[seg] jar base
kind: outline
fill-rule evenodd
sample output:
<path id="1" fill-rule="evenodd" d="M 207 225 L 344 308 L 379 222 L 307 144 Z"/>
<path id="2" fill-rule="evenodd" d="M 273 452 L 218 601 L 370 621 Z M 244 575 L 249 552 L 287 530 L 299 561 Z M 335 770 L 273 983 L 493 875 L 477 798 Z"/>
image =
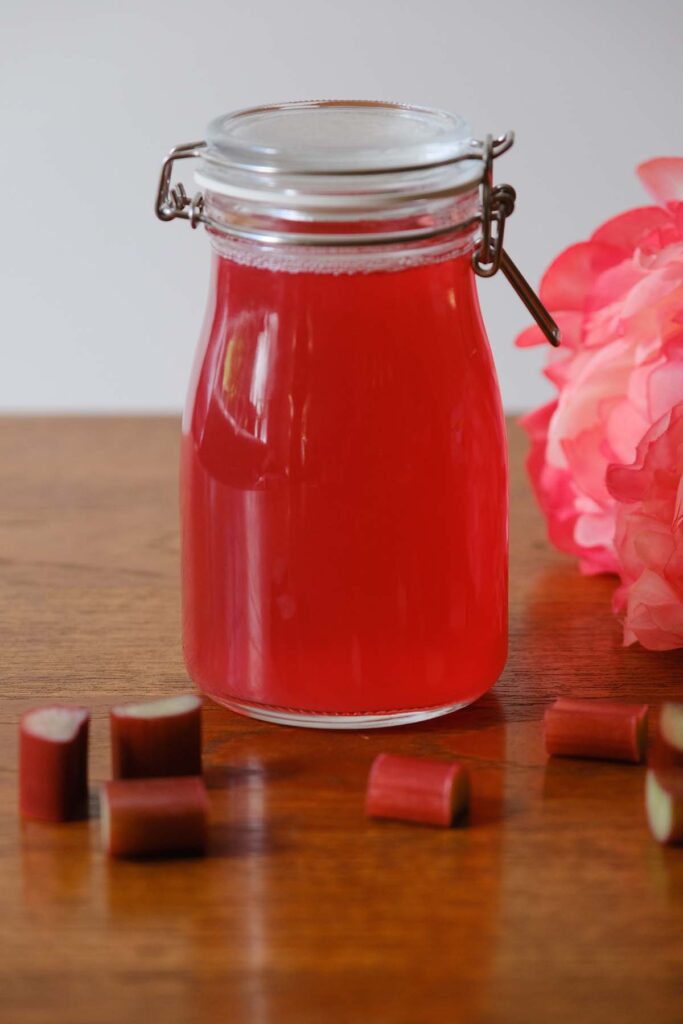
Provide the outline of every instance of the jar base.
<path id="1" fill-rule="evenodd" d="M 312 713 L 234 700 L 207 693 L 208 697 L 215 702 L 241 715 L 279 725 L 307 728 L 341 730 L 363 730 L 415 724 L 446 715 L 467 707 L 481 696 L 481 693 L 463 701 L 425 708 L 391 712 L 347 714 L 336 714 Z"/>

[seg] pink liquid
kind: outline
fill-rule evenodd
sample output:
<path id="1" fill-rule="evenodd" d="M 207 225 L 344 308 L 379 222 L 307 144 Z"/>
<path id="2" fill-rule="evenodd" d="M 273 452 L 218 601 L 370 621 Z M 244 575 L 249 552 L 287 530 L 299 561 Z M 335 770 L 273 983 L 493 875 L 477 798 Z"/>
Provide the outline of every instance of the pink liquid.
<path id="1" fill-rule="evenodd" d="M 504 666 L 507 644 L 507 478 L 505 433 L 494 369 L 482 326 L 468 256 L 397 271 L 347 274 L 279 272 L 243 265 L 215 256 L 213 285 L 203 342 L 198 356 L 183 433 L 182 472 L 184 644 L 189 673 L 202 690 L 222 702 L 293 710 L 310 714 L 380 714 L 469 703 L 493 684 Z"/>

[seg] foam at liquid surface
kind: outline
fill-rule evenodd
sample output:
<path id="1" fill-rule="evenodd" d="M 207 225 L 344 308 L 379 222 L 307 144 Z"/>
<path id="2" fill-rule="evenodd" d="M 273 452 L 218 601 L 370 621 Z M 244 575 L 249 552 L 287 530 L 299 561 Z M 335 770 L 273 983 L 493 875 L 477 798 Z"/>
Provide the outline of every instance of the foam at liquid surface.
<path id="1" fill-rule="evenodd" d="M 474 247 L 472 231 L 423 246 L 361 246 L 342 249 L 330 247 L 325 250 L 311 246 L 286 246 L 272 247 L 248 243 L 217 233 L 211 233 L 211 244 L 218 255 L 235 263 L 277 273 L 298 274 L 345 275 L 395 272 L 457 258 L 471 252 Z"/>

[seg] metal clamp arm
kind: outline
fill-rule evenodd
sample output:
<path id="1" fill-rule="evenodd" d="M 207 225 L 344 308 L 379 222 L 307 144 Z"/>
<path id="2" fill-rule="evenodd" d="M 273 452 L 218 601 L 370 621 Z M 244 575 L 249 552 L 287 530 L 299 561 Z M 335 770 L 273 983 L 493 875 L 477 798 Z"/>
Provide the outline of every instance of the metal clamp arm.
<path id="1" fill-rule="evenodd" d="M 516 198 L 515 190 L 509 185 L 494 186 L 492 182 L 492 160 L 497 154 L 494 146 L 501 140 L 494 140 L 488 135 L 484 145 L 484 172 L 482 180 L 482 233 L 479 244 L 472 257 L 473 268 L 478 276 L 491 277 L 501 269 L 551 345 L 557 347 L 560 343 L 560 329 L 540 299 L 503 248 L 504 232 L 506 219 L 514 210 Z"/>
<path id="2" fill-rule="evenodd" d="M 155 208 L 156 216 L 163 221 L 170 221 L 177 218 L 189 220 L 192 228 L 196 228 L 197 223 L 201 221 L 204 202 L 202 193 L 196 193 L 192 200 L 188 196 L 182 183 L 172 186 L 173 163 L 177 160 L 199 157 L 206 142 L 201 141 L 188 144 L 182 144 L 173 148 L 168 155 L 162 167 L 156 199 Z"/>
<path id="3" fill-rule="evenodd" d="M 488 135 L 483 143 L 471 143 L 476 148 L 453 158 L 451 162 L 480 159 L 483 165 L 480 182 L 482 190 L 481 237 L 472 258 L 473 269 L 479 277 L 491 277 L 501 269 L 551 344 L 556 347 L 560 342 L 559 328 L 537 295 L 504 250 L 503 243 L 506 219 L 513 212 L 516 198 L 515 191 L 510 185 L 493 185 L 493 161 L 513 145 L 515 134 L 508 132 L 496 138 Z M 190 199 L 182 183 L 172 184 L 173 165 L 177 160 L 199 158 L 206 147 L 204 140 L 174 147 L 163 163 L 156 197 L 155 210 L 156 216 L 163 221 L 178 219 L 188 220 L 194 229 L 199 222 L 210 223 L 204 212 L 204 197 L 200 191 Z M 353 237 L 342 240 L 347 244 L 357 244 Z M 302 241 L 294 237 L 283 241 Z M 318 236 L 315 241 L 322 243 L 324 239 Z M 239 232 L 245 237 L 250 237 L 248 232 Z M 374 167 L 369 173 L 379 173 Z M 442 227 L 432 234 L 443 232 Z M 274 242 L 284 239 L 268 239 Z"/>

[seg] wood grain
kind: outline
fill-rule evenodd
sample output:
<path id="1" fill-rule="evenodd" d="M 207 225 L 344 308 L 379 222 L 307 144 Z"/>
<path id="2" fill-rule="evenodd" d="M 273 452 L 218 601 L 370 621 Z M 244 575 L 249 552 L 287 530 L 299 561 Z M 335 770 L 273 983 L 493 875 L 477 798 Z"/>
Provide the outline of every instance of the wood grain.
<path id="1" fill-rule="evenodd" d="M 5 1024 L 197 1024 L 216 1021 L 289 1024 L 373 1024 L 607 1022 L 683 1022 L 683 850 L 660 849 L 644 827 L 642 767 L 545 760 L 540 723 L 543 708 L 554 695 L 611 696 L 656 702 L 683 693 L 682 653 L 655 654 L 624 648 L 609 606 L 614 580 L 581 578 L 571 561 L 549 549 L 522 470 L 522 434 L 511 426 L 512 500 L 511 650 L 507 670 L 493 692 L 470 709 L 422 726 L 358 734 L 294 730 L 257 723 L 208 704 L 205 710 L 207 779 L 212 799 L 212 856 L 171 862 L 109 863 L 101 853 L 97 820 L 59 827 L 19 821 L 16 811 L 16 722 L 23 708 L 54 698 L 88 703 L 94 714 L 91 765 L 93 788 L 109 774 L 106 710 L 114 700 L 187 690 L 180 648 L 176 476 L 178 423 L 170 418 L 0 420 L 0 576 L 2 647 L 0 718 L 0 1020 Z M 363 819 L 363 790 L 372 756 L 384 749 L 400 753 L 460 757 L 473 772 L 474 803 L 469 823 L 450 832 Z"/>

